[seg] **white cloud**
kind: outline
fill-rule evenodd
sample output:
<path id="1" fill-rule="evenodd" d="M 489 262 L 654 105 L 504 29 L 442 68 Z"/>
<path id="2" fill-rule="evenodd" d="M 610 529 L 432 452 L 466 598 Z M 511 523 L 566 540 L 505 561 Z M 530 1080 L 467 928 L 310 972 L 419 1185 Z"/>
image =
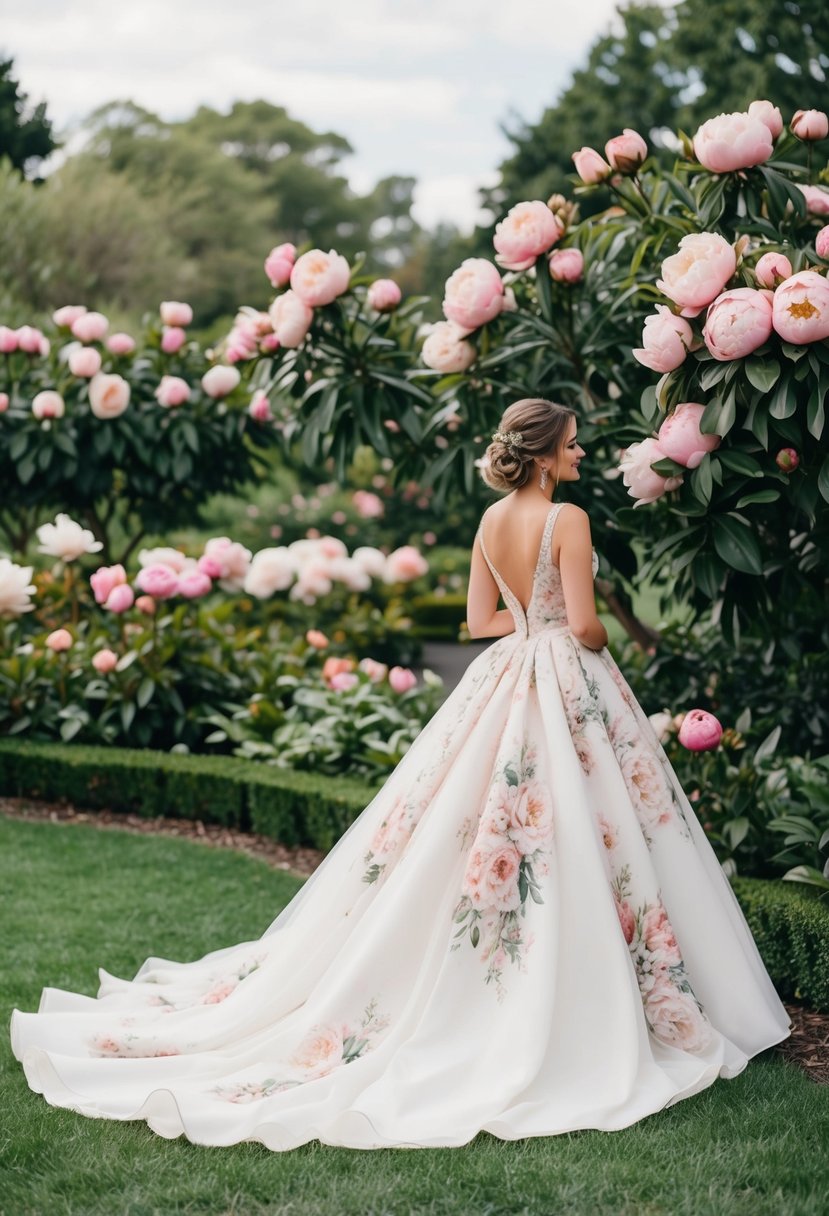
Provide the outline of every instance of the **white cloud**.
<path id="1" fill-rule="evenodd" d="M 413 216 L 425 228 L 432 228 L 442 221 L 452 223 L 468 234 L 477 223 L 489 223 L 492 215 L 479 206 L 479 191 L 482 186 L 494 185 L 497 180 L 497 173 L 471 175 L 453 174 L 420 180 L 414 192 Z"/>

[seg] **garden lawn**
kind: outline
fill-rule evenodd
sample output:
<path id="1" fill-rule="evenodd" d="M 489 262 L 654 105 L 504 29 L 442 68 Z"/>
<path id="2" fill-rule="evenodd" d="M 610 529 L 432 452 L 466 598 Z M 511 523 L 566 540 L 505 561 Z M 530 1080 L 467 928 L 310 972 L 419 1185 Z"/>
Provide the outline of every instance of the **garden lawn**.
<path id="1" fill-rule="evenodd" d="M 29 1090 L 4 1034 L 0 1043 L 0 1101 L 4 1122 L 0 1150 L 0 1213 L 5 1216 L 147 1216 L 170 1213 L 209 1213 L 224 1216 L 394 1216 L 412 1213 L 481 1216 L 501 1214 L 612 1216 L 824 1216 L 826 1148 L 829 1143 L 829 1087 L 821 1087 L 769 1050 L 740 1074 L 618 1133 L 586 1132 L 506 1143 L 482 1133 L 466 1148 L 353 1151 L 312 1143 L 280 1155 L 255 1144 L 210 1149 L 158 1138 L 143 1124 L 93 1120 L 52 1108 Z M 262 933 L 303 881 L 245 856 L 184 841 L 100 831 L 92 827 L 0 820 L 0 898 L 5 915 L 0 944 L 0 991 L 5 1026 L 12 1006 L 34 1010 L 44 984 L 95 994 L 98 966 L 130 978 L 149 953 L 183 960 Z"/>

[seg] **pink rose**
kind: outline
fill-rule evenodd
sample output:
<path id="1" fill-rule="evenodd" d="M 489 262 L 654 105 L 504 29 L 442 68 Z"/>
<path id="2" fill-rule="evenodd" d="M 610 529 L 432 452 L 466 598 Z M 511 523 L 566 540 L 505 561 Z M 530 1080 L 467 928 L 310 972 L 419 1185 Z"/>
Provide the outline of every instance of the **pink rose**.
<path id="1" fill-rule="evenodd" d="M 332 1023 L 313 1027 L 300 1042 L 291 1058 L 291 1063 L 300 1068 L 314 1071 L 339 1064 L 343 1055 L 343 1037 L 341 1028 Z"/>
<path id="2" fill-rule="evenodd" d="M 815 246 L 818 256 L 825 260 L 829 259 L 829 224 L 820 229 L 815 239 Z"/>
<path id="3" fill-rule="evenodd" d="M 389 670 L 387 665 L 367 656 L 358 663 L 358 669 L 366 674 L 372 683 L 378 683 L 385 679 Z"/>
<path id="4" fill-rule="evenodd" d="M 309 645 L 315 649 L 321 650 L 327 648 L 329 641 L 327 637 L 322 631 L 314 629 L 310 629 L 305 633 L 305 638 Z"/>
<path id="5" fill-rule="evenodd" d="M 31 326 L 22 326 L 16 332 L 17 345 L 20 350 L 26 353 L 35 354 L 41 354 L 41 344 L 43 340 L 43 336 L 40 330 Z"/>
<path id="6" fill-rule="evenodd" d="M 381 518 L 385 512 L 385 507 L 382 500 L 377 494 L 368 491 L 357 489 L 352 496 L 352 501 L 358 514 L 363 518 Z"/>
<path id="7" fill-rule="evenodd" d="M 617 136 L 608 141 L 605 146 L 605 154 L 608 161 L 614 170 L 624 174 L 633 174 L 646 158 L 648 151 L 647 143 L 638 132 L 629 128 L 625 128 L 622 135 Z"/>
<path id="8" fill-rule="evenodd" d="M 87 343 L 101 340 L 106 333 L 109 325 L 107 318 L 98 312 L 85 312 L 74 320 L 70 327 L 73 335 L 82 342 Z"/>
<path id="9" fill-rule="evenodd" d="M 424 343 L 421 353 L 422 362 L 428 367 L 444 374 L 464 372 L 473 364 L 477 356 L 477 351 L 473 344 L 464 339 L 465 330 L 460 330 L 450 322 L 438 322 L 432 326 L 429 334 Z"/>
<path id="10" fill-rule="evenodd" d="M 799 345 L 823 340 L 829 337 L 829 283 L 826 278 L 815 271 L 808 270 L 797 273 L 780 284 L 774 294 L 772 310 L 773 327 L 783 340 Z"/>
<path id="11" fill-rule="evenodd" d="M 665 908 L 658 902 L 648 908 L 642 920 L 642 938 L 647 950 L 658 957 L 658 961 L 665 967 L 677 965 L 682 961 L 677 941 Z"/>
<path id="12" fill-rule="evenodd" d="M 177 301 L 165 301 L 160 304 L 160 315 L 163 325 L 173 327 L 186 327 L 192 323 L 193 317 L 193 310 L 189 304 Z"/>
<path id="13" fill-rule="evenodd" d="M 750 117 L 758 119 L 767 126 L 773 139 L 781 134 L 783 127 L 783 120 L 780 110 L 767 100 L 755 100 L 749 105 L 748 112 Z"/>
<path id="14" fill-rule="evenodd" d="M 117 667 L 118 657 L 111 649 L 104 648 L 95 653 L 91 661 L 94 668 L 101 674 L 107 674 L 111 672 Z"/>
<path id="15" fill-rule="evenodd" d="M 154 599 L 149 595 L 141 595 L 135 599 L 135 607 L 145 615 L 154 615 L 156 611 L 156 605 Z"/>
<path id="16" fill-rule="evenodd" d="M 18 348 L 18 341 L 16 331 L 6 326 L 0 326 L 0 353 L 7 354 L 14 353 Z"/>
<path id="17" fill-rule="evenodd" d="M 9 409 L 10 401 L 8 394 L 4 392 L 0 392 L 0 413 L 5 412 Z"/>
<path id="18" fill-rule="evenodd" d="M 273 287 L 285 287 L 289 281 L 296 259 L 296 247 L 290 243 L 284 243 L 273 248 L 266 259 L 264 265 L 266 275 Z"/>
<path id="19" fill-rule="evenodd" d="M 394 550 L 386 559 L 384 578 L 385 582 L 410 581 L 428 573 L 429 565 L 426 560 L 414 546 L 406 545 Z"/>
<path id="20" fill-rule="evenodd" d="M 678 740 L 687 750 L 698 751 L 715 749 L 719 744 L 723 734 L 722 726 L 714 715 L 701 709 L 693 709 L 686 712 L 678 732 Z"/>
<path id="21" fill-rule="evenodd" d="M 94 376 L 100 371 L 102 362 L 100 353 L 95 348 L 82 346 L 72 351 L 69 356 L 68 367 L 72 374 L 78 377 L 85 377 L 90 378 Z"/>
<path id="22" fill-rule="evenodd" d="M 826 138 L 829 133 L 829 118 L 825 112 L 814 110 L 797 110 L 791 121 L 790 128 L 799 139 L 806 141 L 816 141 Z"/>
<path id="23" fill-rule="evenodd" d="M 688 234 L 680 241 L 677 253 L 664 260 L 661 268 L 662 278 L 657 281 L 656 286 L 680 307 L 683 316 L 695 316 L 721 292 L 736 270 L 736 255 L 732 246 L 720 235 L 713 233 Z"/>
<path id="24" fill-rule="evenodd" d="M 185 329 L 177 326 L 171 327 L 165 326 L 162 333 L 161 342 L 161 350 L 167 354 L 174 354 L 178 352 L 187 340 L 187 335 Z"/>
<path id="25" fill-rule="evenodd" d="M 56 653 L 68 650 L 73 644 L 73 639 L 71 634 L 66 628 L 59 628 L 49 634 L 45 640 L 46 647 Z"/>
<path id="26" fill-rule="evenodd" d="M 584 257 L 579 249 L 573 247 L 565 249 L 555 250 L 550 256 L 548 264 L 549 272 L 554 281 L 567 284 L 574 284 L 582 279 L 584 268 Z"/>
<path id="27" fill-rule="evenodd" d="M 346 691 L 356 686 L 359 682 L 358 676 L 352 672 L 338 672 L 330 679 L 330 686 L 332 690 L 339 691 Z"/>
<path id="28" fill-rule="evenodd" d="M 703 331 L 703 338 L 706 346 L 716 360 L 729 361 L 747 356 L 767 341 L 772 331 L 772 307 L 770 301 L 762 292 L 746 287 L 727 290 L 709 306 Z"/>
<path id="29" fill-rule="evenodd" d="M 583 183 L 589 185 L 595 184 L 604 180 L 612 173 L 612 167 L 593 148 L 586 146 L 571 155 L 577 172 Z"/>
<path id="30" fill-rule="evenodd" d="M 501 312 L 504 298 L 503 282 L 497 268 L 488 260 L 480 258 L 470 258 L 463 261 L 446 282 L 443 310 L 448 320 L 457 326 L 463 336 L 492 320 Z"/>
<path id="31" fill-rule="evenodd" d="M 370 308 L 383 313 L 392 311 L 401 303 L 402 293 L 397 283 L 389 279 L 377 279 L 370 285 L 367 295 L 367 302 Z"/>
<path id="32" fill-rule="evenodd" d="M 774 289 L 778 282 L 790 277 L 793 272 L 790 260 L 781 253 L 772 251 L 761 256 L 755 266 L 755 274 L 758 282 L 762 288 Z"/>
<path id="33" fill-rule="evenodd" d="M 98 373 L 92 377 L 89 386 L 89 394 L 90 408 L 93 415 L 102 420 L 111 419 L 119 416 L 127 409 L 130 399 L 130 385 L 125 379 L 116 374 Z"/>
<path id="34" fill-rule="evenodd" d="M 463 882 L 462 890 L 469 898 L 473 906 L 478 909 L 492 909 L 496 911 L 514 911 L 521 905 L 518 883 L 521 855 L 512 843 L 492 849 L 482 845 L 472 849 Z"/>
<path id="35" fill-rule="evenodd" d="M 267 393 L 263 390 L 257 390 L 253 395 L 248 406 L 248 414 L 256 421 L 261 423 L 272 421 L 273 417 Z"/>
<path id="36" fill-rule="evenodd" d="M 140 590 L 156 599 L 166 599 L 176 595 L 178 588 L 179 575 L 171 567 L 160 563 L 155 563 L 142 568 L 137 575 L 136 583 Z"/>
<path id="37" fill-rule="evenodd" d="M 508 830 L 519 851 L 524 854 L 531 853 L 548 842 L 552 834 L 553 827 L 550 807 L 541 784 L 524 782 L 517 787 L 510 787 L 508 806 L 509 819 Z"/>
<path id="38" fill-rule="evenodd" d="M 134 593 L 131 587 L 125 583 L 114 586 L 104 604 L 104 608 L 109 611 L 119 614 L 129 610 L 133 605 L 135 598 Z"/>
<path id="39" fill-rule="evenodd" d="M 43 390 L 36 395 L 32 402 L 32 412 L 36 419 L 59 418 L 65 414 L 65 402 L 61 395 L 54 390 Z"/>
<path id="40" fill-rule="evenodd" d="M 220 399 L 230 394 L 238 385 L 241 379 L 240 373 L 236 368 L 222 365 L 214 365 L 202 376 L 201 383 L 203 388 L 208 395 L 215 399 Z"/>
<path id="41" fill-rule="evenodd" d="M 90 582 L 96 603 L 104 604 L 115 587 L 126 583 L 127 577 L 124 568 L 120 563 L 109 567 L 102 566 L 90 576 Z"/>
<path id="42" fill-rule="evenodd" d="M 212 590 L 212 583 L 210 577 L 201 570 L 196 569 L 179 575 L 177 593 L 189 599 L 198 598 L 207 594 Z"/>
<path id="43" fill-rule="evenodd" d="M 679 367 L 684 361 L 693 342 L 693 331 L 687 320 L 673 314 L 666 305 L 656 305 L 656 313 L 646 318 L 642 335 L 643 347 L 632 351 L 633 356 L 642 364 L 652 370 L 663 374 Z"/>
<path id="44" fill-rule="evenodd" d="M 176 376 L 164 375 L 161 381 L 155 390 L 154 394 L 159 404 L 165 407 L 175 407 L 189 400 L 191 392 L 190 387 L 182 378 Z"/>
<path id="45" fill-rule="evenodd" d="M 388 676 L 389 683 L 394 692 L 402 694 L 415 687 L 417 683 L 417 677 L 410 669 L 399 666 L 395 666 L 390 669 Z"/>
<path id="46" fill-rule="evenodd" d="M 118 356 L 132 354 L 136 348 L 136 341 L 129 335 L 122 332 L 118 332 L 113 334 L 107 339 L 105 345 L 110 352 Z"/>
<path id="47" fill-rule="evenodd" d="M 292 290 L 288 290 L 273 301 L 269 311 L 275 334 L 281 346 L 291 349 L 299 347 L 305 338 L 313 320 L 313 309 L 309 306 Z"/>
<path id="48" fill-rule="evenodd" d="M 617 897 L 616 901 L 616 909 L 623 932 L 625 940 L 628 945 L 632 942 L 635 931 L 635 918 L 632 909 L 627 901 L 620 901 Z"/>
<path id="49" fill-rule="evenodd" d="M 664 973 L 657 976 L 652 986 L 644 996 L 644 1007 L 647 1020 L 655 1037 L 669 1045 L 690 1052 L 701 1050 L 711 1041 L 710 1025 L 691 996 L 679 990 Z"/>
<path id="50" fill-rule="evenodd" d="M 829 215 L 829 190 L 818 186 L 809 186 L 797 185 L 805 197 L 808 212 L 818 215 Z"/>
<path id="51" fill-rule="evenodd" d="M 655 439 L 647 438 L 640 442 L 629 445 L 619 463 L 619 467 L 623 475 L 623 481 L 630 495 L 636 499 L 634 508 L 654 501 L 665 493 L 678 487 L 682 482 L 682 476 L 667 478 L 653 471 L 650 465 L 665 458 L 665 454 Z"/>
<path id="52" fill-rule="evenodd" d="M 746 113 L 739 112 L 719 115 L 702 124 L 693 138 L 694 153 L 702 165 L 711 172 L 722 173 L 742 169 L 764 163 L 772 155 L 773 147 L 771 131 L 764 120 Z"/>
<path id="53" fill-rule="evenodd" d="M 716 434 L 705 434 L 700 431 L 699 423 L 705 409 L 703 404 L 686 402 L 679 404 L 676 408 L 662 423 L 659 429 L 657 441 L 662 454 L 690 469 L 697 468 L 706 453 L 714 450 L 721 444 L 721 437 Z"/>
<path id="54" fill-rule="evenodd" d="M 86 306 L 80 305 L 66 305 L 56 310 L 52 315 L 52 319 L 55 325 L 60 328 L 70 328 L 78 318 L 87 312 Z"/>
<path id="55" fill-rule="evenodd" d="M 788 447 L 780 450 L 775 458 L 775 462 L 778 468 L 786 474 L 793 472 L 798 468 L 800 461 L 799 455 L 795 449 Z"/>
<path id="56" fill-rule="evenodd" d="M 333 250 L 326 253 L 316 248 L 302 255 L 296 262 L 291 273 L 290 282 L 292 290 L 307 307 L 326 306 L 349 289 L 350 269 L 347 260 Z M 278 332 L 275 324 L 274 329 Z"/>
<path id="57" fill-rule="evenodd" d="M 498 265 L 507 270 L 522 271 L 533 265 L 538 257 L 549 250 L 561 236 L 564 230 L 561 223 L 544 202 L 536 200 L 516 204 L 496 226 L 493 241 Z"/>

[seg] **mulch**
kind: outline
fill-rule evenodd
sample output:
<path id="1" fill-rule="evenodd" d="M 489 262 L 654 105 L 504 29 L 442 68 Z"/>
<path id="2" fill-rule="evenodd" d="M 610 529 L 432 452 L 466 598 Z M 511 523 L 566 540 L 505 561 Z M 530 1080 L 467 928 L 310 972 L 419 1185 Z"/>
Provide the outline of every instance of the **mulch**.
<path id="1" fill-rule="evenodd" d="M 264 861 L 273 867 L 301 877 L 308 877 L 323 860 L 325 853 L 312 848 L 284 846 L 268 837 L 204 822 L 160 817 L 148 819 L 135 815 L 107 811 L 85 812 L 69 804 L 54 804 L 23 798 L 0 797 L 0 814 L 15 819 L 74 824 L 89 824 L 103 830 L 113 829 L 138 834 L 152 834 L 192 840 L 212 847 L 229 848 Z M 790 1036 L 771 1050 L 801 1068 L 816 1084 L 829 1084 L 829 1015 L 789 1001 L 783 1001 L 794 1025 Z"/>

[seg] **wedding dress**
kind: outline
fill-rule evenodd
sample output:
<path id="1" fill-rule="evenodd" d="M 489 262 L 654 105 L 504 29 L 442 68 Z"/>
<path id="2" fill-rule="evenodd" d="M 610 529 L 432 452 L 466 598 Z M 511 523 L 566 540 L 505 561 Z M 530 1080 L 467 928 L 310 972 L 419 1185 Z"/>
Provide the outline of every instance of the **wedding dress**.
<path id="1" fill-rule="evenodd" d="M 46 987 L 37 1013 L 12 1013 L 12 1045 L 31 1086 L 50 1103 L 88 1116 L 147 1122 L 156 1133 L 210 1146 L 256 1140 L 277 1151 L 313 1140 L 360 1149 L 465 1145 L 481 1130 L 507 1140 L 587 1129 L 619 1130 L 744 1069 L 749 1058 L 789 1036 L 791 1022 L 768 976 L 738 902 L 642 708 L 606 648 L 596 653 L 569 632 L 559 571 L 551 559 L 551 536 L 561 504 L 553 504 L 547 518 L 526 613 L 484 553 L 516 628 L 477 657 L 381 789 L 261 937 L 216 950 L 191 963 L 149 957 L 131 982 L 101 971 L 98 998 Z"/>

